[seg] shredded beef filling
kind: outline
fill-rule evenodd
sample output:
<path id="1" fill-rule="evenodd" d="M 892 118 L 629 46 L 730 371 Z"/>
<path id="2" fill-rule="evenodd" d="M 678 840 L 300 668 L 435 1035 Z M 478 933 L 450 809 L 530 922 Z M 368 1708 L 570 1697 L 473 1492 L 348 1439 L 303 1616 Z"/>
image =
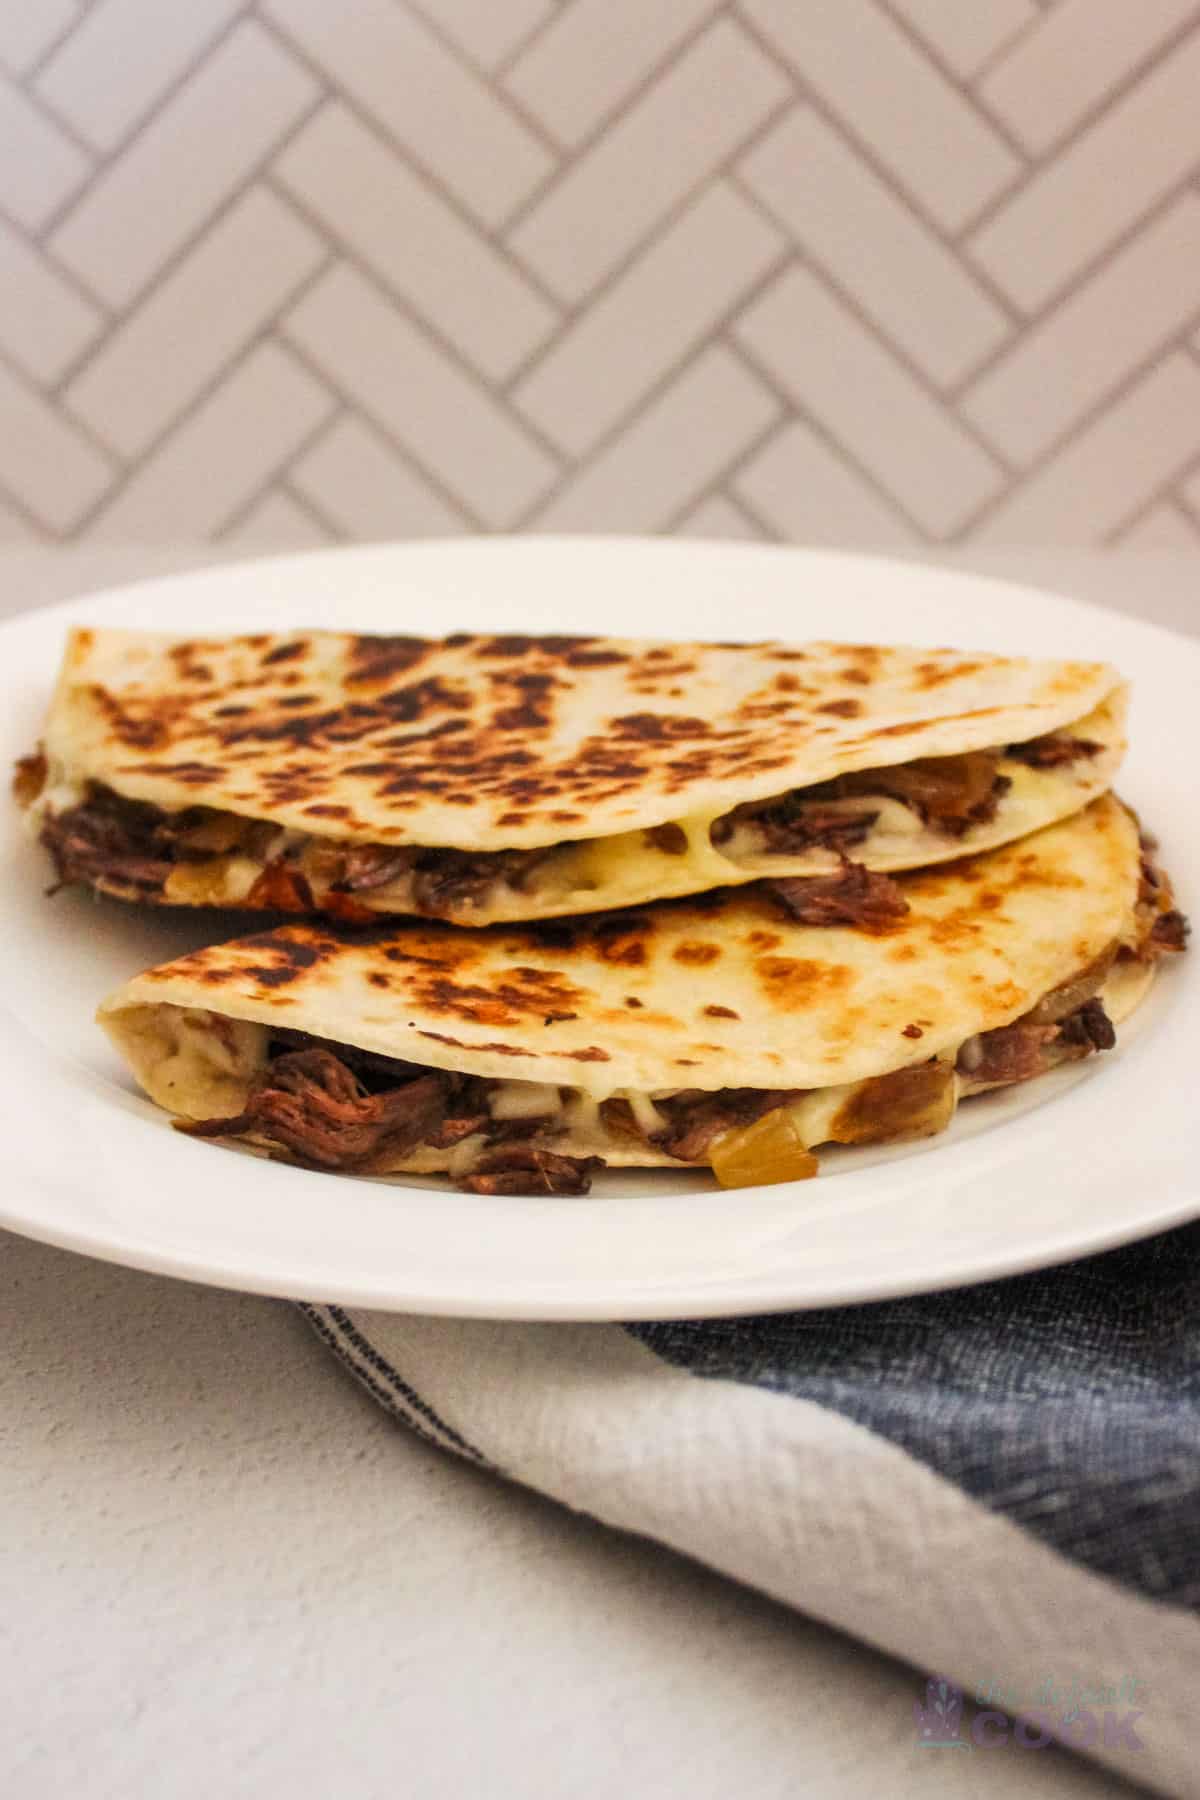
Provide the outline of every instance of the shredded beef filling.
<path id="1" fill-rule="evenodd" d="M 341 1044 L 331 1045 L 300 1032 L 280 1031 L 272 1037 L 270 1059 L 238 1116 L 183 1123 L 179 1129 L 198 1137 L 243 1137 L 278 1148 L 304 1166 L 357 1173 L 383 1172 L 420 1145 L 448 1149 L 479 1132 L 490 1142 L 458 1184 L 466 1192 L 583 1194 L 589 1190 L 592 1172 L 603 1159 L 566 1157 L 522 1141 L 544 1127 L 543 1119 L 493 1121 L 487 1106 L 488 1081 L 403 1062 Z"/>
<path id="2" fill-rule="evenodd" d="M 784 909 L 790 918 L 804 925 L 821 926 L 846 925 L 869 929 L 882 929 L 908 913 L 909 905 L 897 883 L 885 874 L 867 869 L 864 865 L 843 858 L 841 870 L 830 876 L 778 878 L 765 880 L 761 885 Z"/>
<path id="3" fill-rule="evenodd" d="M 799 1097 L 801 1090 L 726 1089 L 717 1091 L 689 1090 L 655 1101 L 655 1109 L 666 1122 L 661 1129 L 646 1130 L 628 1101 L 622 1098 L 606 1099 L 601 1106 L 601 1117 L 614 1133 L 645 1143 L 682 1161 L 701 1162 L 715 1139 L 729 1130 L 748 1125 L 769 1112 Z"/>
<path id="4" fill-rule="evenodd" d="M 877 821 L 878 812 L 844 813 L 827 803 L 853 798 L 888 797 L 910 807 L 924 824 L 952 837 L 961 837 L 973 826 L 990 823 L 1013 780 L 998 770 L 1002 756 L 1037 769 L 1057 768 L 1100 753 L 1102 744 L 1061 732 L 1004 748 L 920 759 L 888 768 L 859 771 L 793 791 L 779 799 L 744 804 L 713 824 L 713 843 L 725 843 L 741 825 L 754 828 L 765 854 L 799 854 L 815 846 L 844 854 L 863 842 Z"/>
<path id="5" fill-rule="evenodd" d="M 590 1189 L 592 1171 L 605 1166 L 601 1157 L 572 1158 L 530 1145 L 517 1143 L 484 1152 L 470 1173 L 459 1178 L 458 1185 L 464 1191 L 493 1195 L 522 1195 L 545 1194 L 564 1196 L 586 1194 Z"/>
<path id="6" fill-rule="evenodd" d="M 396 1087 L 371 1094 L 343 1059 L 322 1048 L 288 1051 L 272 1059 L 266 1072 L 249 1096 L 243 1112 L 232 1119 L 209 1119 L 183 1127 L 196 1136 L 251 1136 L 281 1146 L 306 1165 L 368 1173 L 389 1158 L 405 1155 L 440 1127 L 447 1113 L 450 1080 L 431 1070 Z"/>
<path id="7" fill-rule="evenodd" d="M 82 803 L 45 819 L 40 836 L 54 862 L 59 885 L 79 881 L 105 886 L 135 899 L 160 897 L 175 866 L 202 863 L 237 846 L 252 854 L 263 849 L 275 828 L 201 807 L 170 814 L 150 803 L 131 800 L 98 783 L 91 783 Z M 247 896 L 249 903 L 281 911 L 310 911 L 317 907 L 364 921 L 376 916 L 352 899 L 411 873 L 413 906 L 434 917 L 466 901 L 482 899 L 497 879 L 521 889 L 553 849 L 472 853 L 452 849 L 332 844 L 322 847 L 322 876 L 328 884 L 318 903 L 306 875 L 285 855 L 268 861 Z M 15 783 L 26 804 L 35 798 L 45 775 L 37 757 L 20 763 Z M 222 825 L 229 841 L 220 842 Z"/>
<path id="8" fill-rule="evenodd" d="M 1175 905 L 1170 880 L 1156 862 L 1156 842 L 1143 832 L 1140 837 L 1141 856 L 1139 888 L 1136 913 L 1139 929 L 1139 942 L 1136 950 L 1129 953 L 1144 958 L 1155 958 L 1164 953 L 1179 953 L 1185 949 L 1190 932 L 1189 920 Z"/>
<path id="9" fill-rule="evenodd" d="M 820 847 L 844 857 L 867 838 L 880 815 L 869 810 L 848 813 L 829 803 L 851 797 L 887 796 L 909 806 L 924 823 L 953 838 L 992 819 L 1012 780 L 998 772 L 999 750 L 917 760 L 890 768 L 852 773 L 766 801 L 743 804 L 714 822 L 710 836 L 717 847 L 729 841 L 741 827 L 751 826 L 765 855 L 795 855 Z M 60 885 L 82 880 L 134 899 L 160 898 L 176 865 L 201 863 L 234 849 L 265 857 L 275 827 L 200 806 L 169 814 L 151 803 L 127 799 L 99 783 L 91 783 L 81 803 L 44 821 L 41 836 L 52 857 Z M 247 897 L 251 904 L 282 911 L 324 910 L 364 922 L 375 915 L 353 899 L 408 877 L 413 910 L 434 918 L 484 900 L 497 882 L 523 892 L 559 846 L 476 853 L 445 847 L 342 844 L 320 843 L 320 897 L 289 853 L 269 859 Z M 1037 768 L 1055 768 L 1099 752 L 1100 744 L 1059 732 L 1008 748 L 1003 754 Z M 18 762 L 13 785 L 21 805 L 31 805 L 43 788 L 48 771 L 40 751 Z M 669 823 L 646 830 L 647 841 L 666 854 L 685 854 L 688 840 L 680 825 Z M 811 922 L 861 922 L 857 910 L 849 916 Z M 879 915 L 881 889 L 866 909 Z"/>
<path id="10" fill-rule="evenodd" d="M 40 836 L 52 858 L 59 884 L 106 881 L 141 898 L 161 892 L 174 864 L 169 842 L 161 835 L 166 816 L 156 807 L 128 800 L 94 783 L 83 803 L 46 819 Z"/>
<path id="11" fill-rule="evenodd" d="M 878 812 L 847 813 L 815 804 L 818 789 L 796 790 L 775 801 L 746 803 L 714 821 L 709 836 L 717 848 L 731 839 L 740 826 L 750 825 L 761 840 L 761 849 L 766 854 L 796 855 L 816 846 L 843 855 L 863 842 L 878 819 Z M 821 784 L 821 797 L 834 798 L 834 783 Z"/>
<path id="12" fill-rule="evenodd" d="M 958 1053 L 957 1066 L 961 1074 L 978 1083 L 1010 1084 L 1034 1078 L 1059 1065 L 1115 1046 L 1116 1033 L 1100 999 L 1095 996 L 1057 1022 L 1037 1023 L 1028 1015 L 1007 1026 L 980 1034 L 966 1042 Z"/>
<path id="13" fill-rule="evenodd" d="M 1099 754 L 1103 746 L 1097 742 L 1064 733 L 1053 733 L 1027 742 L 1010 745 L 1006 753 L 1009 758 L 1038 769 L 1062 767 L 1083 758 L 1091 758 Z"/>

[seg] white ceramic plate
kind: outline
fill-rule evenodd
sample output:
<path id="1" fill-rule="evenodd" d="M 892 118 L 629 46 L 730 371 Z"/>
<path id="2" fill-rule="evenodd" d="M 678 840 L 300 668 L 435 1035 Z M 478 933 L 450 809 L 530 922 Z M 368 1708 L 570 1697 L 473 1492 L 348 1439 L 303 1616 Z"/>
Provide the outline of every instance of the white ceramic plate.
<path id="1" fill-rule="evenodd" d="M 157 1271 L 248 1290 L 447 1315 L 561 1319 L 705 1316 L 865 1300 L 959 1284 L 1052 1263 L 1154 1232 L 1200 1212 L 1200 1137 L 1187 999 L 1200 979 L 1200 955 L 1167 968 L 1116 1052 L 1034 1084 L 971 1101 L 946 1136 L 920 1146 L 829 1155 L 817 1181 L 727 1194 L 682 1171 L 601 1177 L 588 1199 L 483 1198 L 412 1180 L 365 1181 L 293 1169 L 182 1137 L 132 1087 L 91 1017 L 97 999 L 141 967 L 245 927 L 245 918 L 146 912 L 72 892 L 45 900 L 46 861 L 5 813 L 0 1001 L 0 1077 L 9 1115 L 0 1224 L 58 1245 Z M 1121 788 L 1156 830 L 1185 904 L 1200 894 L 1200 835 L 1194 823 L 1194 772 L 1200 765 L 1200 648 L 1160 629 L 1026 588 L 885 560 L 731 545 L 573 539 L 374 546 L 207 570 L 49 608 L 0 627 L 3 755 L 10 760 L 34 745 L 69 621 L 200 633 L 321 626 L 424 633 L 464 628 L 708 637 L 819 636 L 1111 659 L 1135 679 L 1133 746 Z"/>

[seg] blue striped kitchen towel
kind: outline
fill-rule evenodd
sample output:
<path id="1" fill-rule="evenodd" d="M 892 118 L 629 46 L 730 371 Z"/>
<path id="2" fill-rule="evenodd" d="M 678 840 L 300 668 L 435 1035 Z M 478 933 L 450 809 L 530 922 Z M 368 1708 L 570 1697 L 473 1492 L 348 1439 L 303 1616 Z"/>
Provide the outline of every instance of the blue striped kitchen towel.
<path id="1" fill-rule="evenodd" d="M 1006 1732 L 1055 1733 L 1143 1784 L 1173 1795 L 1200 1794 L 1197 1695 L 1200 1647 L 1200 1224 L 1067 1267 L 951 1292 L 855 1307 L 761 1317 L 627 1326 L 456 1321 L 306 1305 L 310 1322 L 358 1379 L 401 1421 L 439 1445 L 613 1525 L 663 1542 L 912 1663 L 931 1678 L 927 1699 L 914 1683 L 914 1730 L 926 1740 L 998 1741 Z"/>

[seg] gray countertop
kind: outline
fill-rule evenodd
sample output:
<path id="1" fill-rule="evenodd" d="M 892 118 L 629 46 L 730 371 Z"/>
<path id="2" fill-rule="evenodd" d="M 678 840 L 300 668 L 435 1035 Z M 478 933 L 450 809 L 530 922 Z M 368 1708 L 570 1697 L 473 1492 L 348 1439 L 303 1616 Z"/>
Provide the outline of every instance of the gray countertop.
<path id="1" fill-rule="evenodd" d="M 1113 1796 L 1133 1790 L 1058 1751 L 940 1759 L 917 1749 L 911 1709 L 922 1688 L 914 1673 L 653 1546 L 622 1537 L 452 1460 L 395 1428 L 345 1376 L 286 1303 L 208 1289 L 104 1265 L 0 1233 L 0 1691 L 4 1696 L 0 1784 L 19 1800 L 235 1799 L 346 1792 L 364 1800 L 396 1795 L 599 1797 L 627 1794 L 772 1800 L 787 1795 Z M 1057 588 L 1194 632 L 1200 629 L 1200 559 L 1168 552 L 1106 557 L 1048 551 L 940 559 Z M 102 548 L 56 551 L 0 549 L 0 612 L 207 560 L 213 553 Z"/>

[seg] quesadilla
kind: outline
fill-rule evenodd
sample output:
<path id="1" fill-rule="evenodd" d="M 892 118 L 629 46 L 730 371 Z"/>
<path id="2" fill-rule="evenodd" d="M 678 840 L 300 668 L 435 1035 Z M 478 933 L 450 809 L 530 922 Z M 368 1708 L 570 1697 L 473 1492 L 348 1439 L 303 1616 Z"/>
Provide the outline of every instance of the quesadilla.
<path id="1" fill-rule="evenodd" d="M 747 1185 L 814 1174 L 813 1147 L 928 1135 L 946 1128 L 960 1099 L 992 1086 L 1027 1080 L 1114 1044 L 1114 1027 L 1143 997 L 1159 953 L 1182 948 L 1186 926 L 1128 810 L 1106 795 L 1068 820 L 989 853 L 889 880 L 868 924 L 802 924 L 766 890 L 734 889 L 595 918 L 468 930 L 437 923 L 379 924 L 360 932 L 316 922 L 297 923 L 189 955 L 139 976 L 105 1002 L 98 1016 L 145 1091 L 197 1135 L 235 1140 L 285 1162 L 362 1174 L 447 1173 L 472 1192 L 582 1193 L 597 1166 L 710 1166 L 725 1185 Z"/>
<path id="2" fill-rule="evenodd" d="M 1112 667 L 1080 661 L 1039 662 L 955 651 L 834 644 L 679 644 L 587 638 L 456 635 L 437 640 L 308 632 L 204 641 L 113 630 L 73 631 L 40 751 L 21 764 L 16 789 L 62 880 L 141 902 L 323 912 L 361 922 L 379 914 L 423 914 L 470 925 L 592 912 L 770 878 L 834 874 L 848 857 L 870 871 L 908 870 L 1002 845 L 1069 815 L 1109 788 L 1124 749 L 1125 685 Z"/>

